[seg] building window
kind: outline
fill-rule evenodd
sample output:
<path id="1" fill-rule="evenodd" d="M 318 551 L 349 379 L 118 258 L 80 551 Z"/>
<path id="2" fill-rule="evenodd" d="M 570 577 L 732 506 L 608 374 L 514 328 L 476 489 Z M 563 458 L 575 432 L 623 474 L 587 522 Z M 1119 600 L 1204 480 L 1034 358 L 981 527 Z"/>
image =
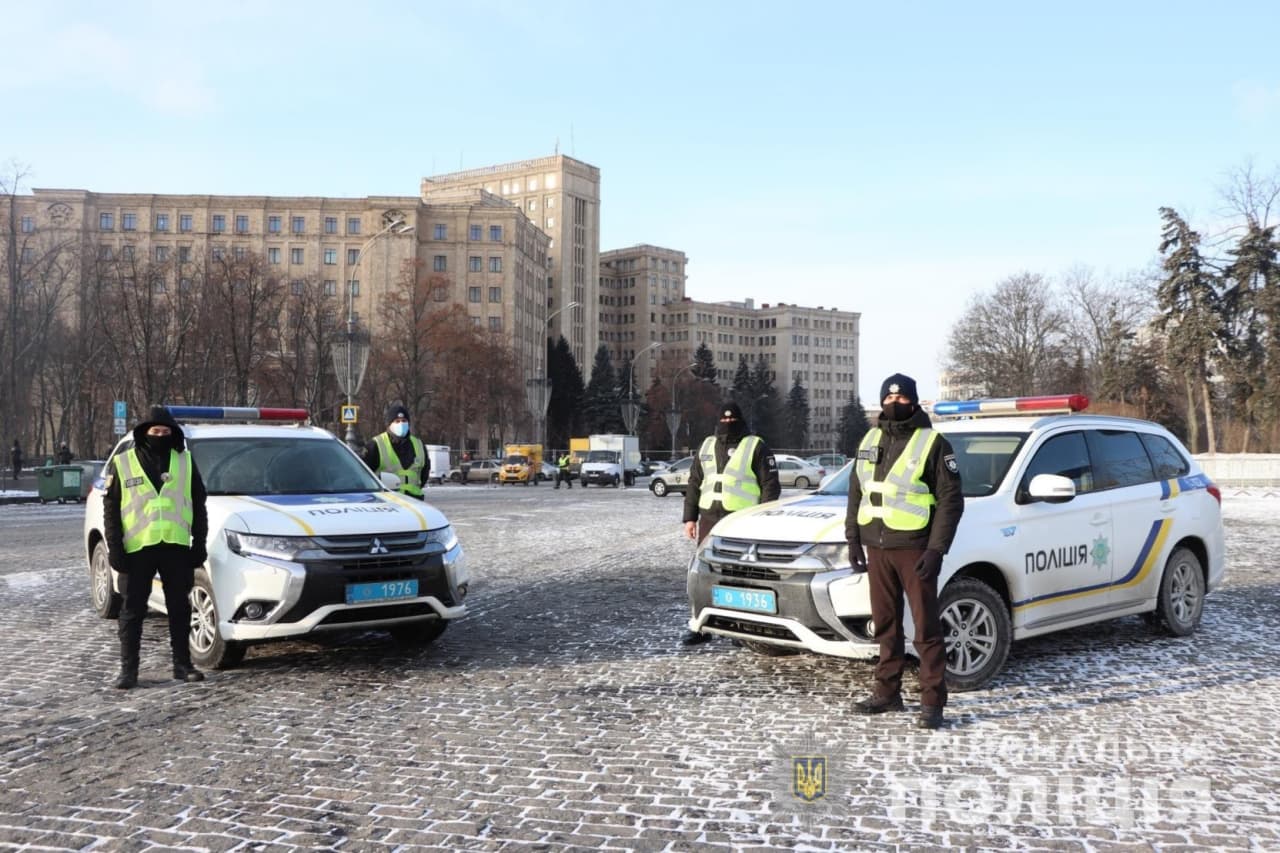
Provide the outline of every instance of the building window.
<path id="1" fill-rule="evenodd" d="M 300 265 L 304 262 L 304 248 L 291 248 L 291 264 Z"/>
<path id="2" fill-rule="evenodd" d="M 216 233 L 221 233 L 225 231 L 225 215 L 214 215 L 212 229 Z"/>
<path id="3" fill-rule="evenodd" d="M 98 248 L 98 258 L 101 260 L 112 260 L 112 247 L 104 245 L 100 245 Z"/>
<path id="4" fill-rule="evenodd" d="M 491 225 L 489 228 L 489 238 L 491 242 L 502 242 L 502 225 Z"/>
<path id="5" fill-rule="evenodd" d="M 435 255 L 433 258 L 433 272 L 443 272 L 447 271 L 447 255 Z"/>
<path id="6" fill-rule="evenodd" d="M 338 222 L 337 217 L 325 217 L 324 222 L 324 234 L 338 234 Z"/>
<path id="7" fill-rule="evenodd" d="M 357 217 L 349 217 L 347 220 L 347 234 L 352 235 L 360 235 L 360 219 Z"/>
<path id="8" fill-rule="evenodd" d="M 295 296 L 299 296 L 303 294 L 304 288 L 304 284 L 303 280 L 297 279 L 292 279 L 290 285 L 291 293 Z"/>
<path id="9" fill-rule="evenodd" d="M 483 272 L 483 262 L 481 256 L 469 256 L 468 267 L 470 272 Z"/>
<path id="10" fill-rule="evenodd" d="M 482 239 L 482 226 L 474 224 L 469 226 L 469 239 L 473 241 L 478 241 Z"/>
<path id="11" fill-rule="evenodd" d="M 249 232 L 249 219 L 247 215 L 236 215 L 235 220 L 235 228 L 237 233 L 243 234 Z"/>
<path id="12" fill-rule="evenodd" d="M 247 248 L 243 246 L 236 246 L 233 250 L 233 254 L 236 261 L 244 261 L 247 257 Z"/>
<path id="13" fill-rule="evenodd" d="M 191 232 L 193 229 L 193 216 L 190 214 L 181 214 L 180 217 L 179 228 L 181 232 Z"/>
<path id="14" fill-rule="evenodd" d="M 353 280 L 348 280 L 347 284 L 349 293 L 353 297 L 360 295 L 360 284 L 359 280 Z"/>
<path id="15" fill-rule="evenodd" d="M 114 215 L 111 213 L 104 212 L 100 213 L 99 222 L 99 227 L 101 231 L 111 231 L 114 227 Z"/>
<path id="16" fill-rule="evenodd" d="M 179 279 L 179 287 L 181 291 L 189 291 L 192 287 L 192 279 L 188 277 L 183 277 Z"/>
<path id="17" fill-rule="evenodd" d="M 135 257 L 133 245 L 126 245 L 121 248 L 121 258 L 124 260 L 132 261 Z"/>
<path id="18" fill-rule="evenodd" d="M 435 224 L 433 228 L 433 239 L 438 240 L 447 240 L 447 226 L 444 224 Z"/>
<path id="19" fill-rule="evenodd" d="M 359 259 L 359 249 L 347 248 L 346 263 L 349 265 L 355 265 Z"/>
<path id="20" fill-rule="evenodd" d="M 280 264 L 281 255 L 279 247 L 272 247 L 267 250 L 268 263 L 274 265 Z"/>
<path id="21" fill-rule="evenodd" d="M 477 316 L 471 316 L 470 319 L 473 327 L 479 328 L 481 324 L 481 318 Z"/>
<path id="22" fill-rule="evenodd" d="M 555 217 L 548 217 L 546 220 L 546 228 L 554 228 L 555 224 Z"/>
<path id="23" fill-rule="evenodd" d="M 35 229 L 34 220 L 32 216 L 23 216 L 21 219 L 21 227 L 22 233 L 33 233 Z"/>
<path id="24" fill-rule="evenodd" d="M 322 289 L 325 296 L 336 296 L 336 280 L 324 280 Z"/>
<path id="25" fill-rule="evenodd" d="M 501 287 L 495 286 L 490 286 L 488 297 L 490 303 L 500 303 L 502 298 L 501 295 Z"/>
<path id="26" fill-rule="evenodd" d="M 297 234 L 301 234 L 305 232 L 305 218 L 301 216 L 295 216 L 291 218 L 291 225 L 292 233 Z"/>
<path id="27" fill-rule="evenodd" d="M 477 286 L 468 287 L 468 301 L 471 303 L 481 303 L 481 288 Z"/>
<path id="28" fill-rule="evenodd" d="M 282 222 L 280 215 L 273 215 L 268 217 L 268 232 L 272 234 L 280 234 Z"/>
<path id="29" fill-rule="evenodd" d="M 181 246 L 178 250 L 178 258 L 180 263 L 189 263 L 191 260 L 191 246 Z"/>
<path id="30" fill-rule="evenodd" d="M 223 261 L 225 254 L 225 248 L 216 246 L 211 249 L 211 256 L 214 261 Z"/>
<path id="31" fill-rule="evenodd" d="M 161 232 L 167 232 L 169 229 L 169 216 L 166 214 L 156 214 L 155 219 L 155 230 Z"/>
<path id="32" fill-rule="evenodd" d="M 123 231 L 136 231 L 137 223 L 137 215 L 134 213 L 124 213 L 121 218 Z"/>
<path id="33" fill-rule="evenodd" d="M 33 247 L 23 247 L 21 251 L 21 261 L 25 264 L 29 264 L 34 262 L 35 253 Z"/>
<path id="34" fill-rule="evenodd" d="M 155 249 L 155 261 L 162 263 L 167 262 L 169 255 L 169 247 L 163 246 L 157 246 Z"/>
<path id="35" fill-rule="evenodd" d="M 502 258 L 499 256 L 489 256 L 489 272 L 502 272 Z"/>
<path id="36" fill-rule="evenodd" d="M 325 248 L 323 251 L 323 261 L 325 265 L 336 265 L 337 250 L 334 248 Z"/>
<path id="37" fill-rule="evenodd" d="M 488 327 L 491 332 L 500 332 L 502 329 L 502 316 L 490 316 L 488 319 Z"/>

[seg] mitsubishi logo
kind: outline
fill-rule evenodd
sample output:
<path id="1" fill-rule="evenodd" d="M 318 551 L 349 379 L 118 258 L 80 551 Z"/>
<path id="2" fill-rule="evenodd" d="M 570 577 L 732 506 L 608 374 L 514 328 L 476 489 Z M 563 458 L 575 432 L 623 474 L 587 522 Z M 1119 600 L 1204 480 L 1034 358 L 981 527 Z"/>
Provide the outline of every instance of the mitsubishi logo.
<path id="1" fill-rule="evenodd" d="M 744 554 L 740 557 L 741 562 L 758 562 L 757 550 L 757 546 L 753 543 Z"/>
<path id="2" fill-rule="evenodd" d="M 389 549 L 385 546 L 383 544 L 380 539 L 375 537 L 372 541 L 372 543 L 369 554 L 374 555 L 381 555 L 389 553 Z"/>

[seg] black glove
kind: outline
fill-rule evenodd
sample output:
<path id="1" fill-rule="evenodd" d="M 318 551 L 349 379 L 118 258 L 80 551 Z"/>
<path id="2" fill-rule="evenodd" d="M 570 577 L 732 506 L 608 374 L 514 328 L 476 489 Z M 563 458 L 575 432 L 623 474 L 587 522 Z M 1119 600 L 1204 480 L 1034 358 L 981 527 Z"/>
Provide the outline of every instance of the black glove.
<path id="1" fill-rule="evenodd" d="M 929 549 L 924 551 L 914 567 L 914 571 L 920 579 L 927 582 L 936 578 L 940 570 L 943 558 L 943 554 L 933 549 Z"/>
<path id="2" fill-rule="evenodd" d="M 207 550 L 205 547 L 191 548 L 191 562 L 190 564 L 193 569 L 202 567 L 207 559 Z"/>
<path id="3" fill-rule="evenodd" d="M 122 549 L 112 548 L 108 547 L 107 556 L 109 566 L 118 573 L 125 573 L 125 556 Z"/>
<path id="4" fill-rule="evenodd" d="M 861 545 L 860 541 L 854 540 L 848 541 L 849 557 L 850 564 L 855 572 L 863 572 L 867 571 L 867 560 L 864 549 Z"/>

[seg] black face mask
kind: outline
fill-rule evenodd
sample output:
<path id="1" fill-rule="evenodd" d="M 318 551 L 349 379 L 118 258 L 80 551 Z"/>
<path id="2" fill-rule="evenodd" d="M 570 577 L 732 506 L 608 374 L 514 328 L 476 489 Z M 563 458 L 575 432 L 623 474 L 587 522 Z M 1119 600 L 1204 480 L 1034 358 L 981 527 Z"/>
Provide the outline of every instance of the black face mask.
<path id="1" fill-rule="evenodd" d="M 716 430 L 716 437 L 725 440 L 733 440 L 740 439 L 744 433 L 742 421 L 735 420 L 728 422 L 718 422 Z"/>
<path id="2" fill-rule="evenodd" d="M 915 409 L 915 405 L 896 401 L 882 406 L 882 414 L 887 420 L 900 422 L 908 420 L 914 413 Z"/>
<path id="3" fill-rule="evenodd" d="M 143 435 L 140 442 L 142 448 L 147 451 L 156 454 L 166 454 L 177 447 L 177 437 L 172 434 L 164 436 Z"/>

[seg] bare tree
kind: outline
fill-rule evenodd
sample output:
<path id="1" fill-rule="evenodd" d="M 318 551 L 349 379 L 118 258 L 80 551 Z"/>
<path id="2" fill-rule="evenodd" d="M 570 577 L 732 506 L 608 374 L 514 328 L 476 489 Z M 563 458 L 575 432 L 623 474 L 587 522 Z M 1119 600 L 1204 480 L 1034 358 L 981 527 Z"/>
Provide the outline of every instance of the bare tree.
<path id="1" fill-rule="evenodd" d="M 1151 315 L 1152 286 L 1139 278 L 1126 281 L 1099 282 L 1090 267 L 1078 266 L 1068 271 L 1063 280 L 1062 295 L 1072 329 L 1071 338 L 1082 345 L 1085 358 L 1086 387 L 1080 389 L 1096 399 L 1131 403 L 1137 389 L 1134 373 L 1135 344 L 1140 330 Z"/>

